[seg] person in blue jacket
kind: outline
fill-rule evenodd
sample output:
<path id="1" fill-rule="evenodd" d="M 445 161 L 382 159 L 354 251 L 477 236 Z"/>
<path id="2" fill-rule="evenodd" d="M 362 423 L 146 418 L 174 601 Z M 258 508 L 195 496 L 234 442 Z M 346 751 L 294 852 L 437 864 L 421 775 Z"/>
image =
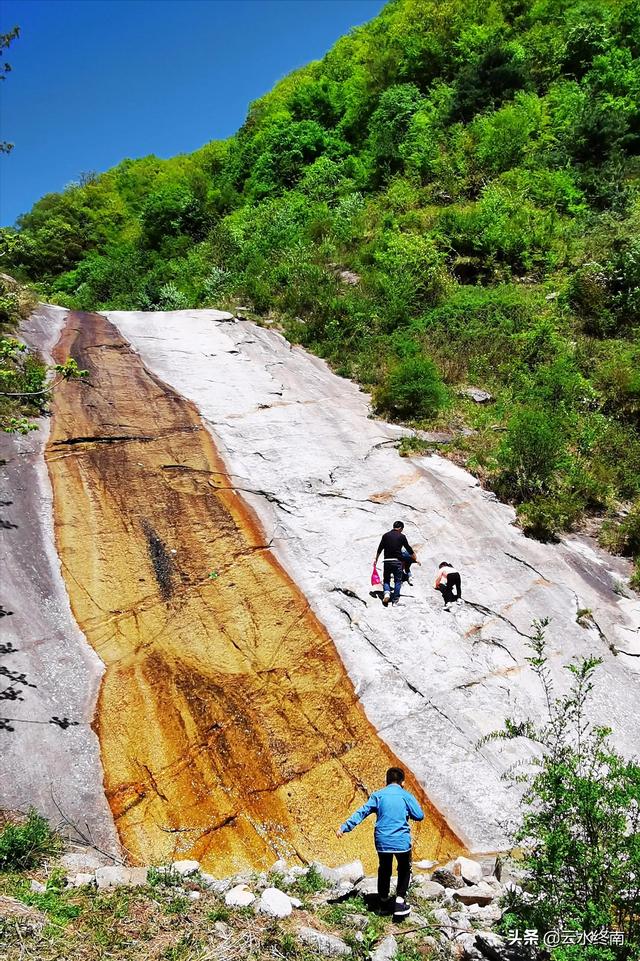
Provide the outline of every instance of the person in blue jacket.
<path id="1" fill-rule="evenodd" d="M 415 797 L 402 787 L 405 776 L 403 769 L 393 767 L 388 769 L 386 776 L 386 787 L 373 793 L 366 802 L 345 821 L 337 831 L 338 838 L 350 831 L 374 812 L 377 818 L 374 833 L 374 839 L 379 861 L 378 876 L 378 896 L 382 910 L 389 910 L 392 906 L 389 895 L 394 855 L 397 862 L 397 890 L 393 909 L 394 921 L 409 916 L 410 908 L 406 900 L 411 874 L 411 834 L 408 819 L 419 821 L 424 819 L 424 814 Z"/>

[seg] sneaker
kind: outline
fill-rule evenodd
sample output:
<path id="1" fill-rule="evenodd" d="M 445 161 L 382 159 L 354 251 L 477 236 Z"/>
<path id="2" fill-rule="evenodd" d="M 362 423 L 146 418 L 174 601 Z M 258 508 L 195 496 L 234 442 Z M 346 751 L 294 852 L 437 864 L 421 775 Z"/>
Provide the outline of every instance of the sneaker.
<path id="1" fill-rule="evenodd" d="M 382 602 L 384 606 L 388 606 L 388 605 L 390 601 L 390 594 L 389 592 L 385 592 L 383 596 Z"/>
<path id="2" fill-rule="evenodd" d="M 396 897 L 393 912 L 393 917 L 394 921 L 402 920 L 408 917 L 411 911 L 411 909 L 407 902 L 402 898 Z"/>

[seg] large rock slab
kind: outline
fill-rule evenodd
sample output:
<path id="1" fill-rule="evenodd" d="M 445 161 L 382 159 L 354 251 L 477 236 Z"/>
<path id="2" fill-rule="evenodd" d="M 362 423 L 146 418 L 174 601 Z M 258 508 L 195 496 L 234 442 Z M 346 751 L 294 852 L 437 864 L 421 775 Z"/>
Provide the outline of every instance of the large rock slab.
<path id="1" fill-rule="evenodd" d="M 640 608 L 637 597 L 621 598 L 614 589 L 629 567 L 601 552 L 585 539 L 569 537 L 561 545 L 543 545 L 526 538 L 514 524 L 515 512 L 484 491 L 471 475 L 439 456 L 401 459 L 393 447 L 406 430 L 372 419 L 369 396 L 275 332 L 242 320 L 233 324 L 213 310 L 168 313 L 112 313 L 108 314 L 153 372 L 196 403 L 207 422 L 237 486 L 255 508 L 274 552 L 297 582 L 334 639 L 368 715 L 395 753 L 417 774 L 431 799 L 475 850 L 494 850 L 507 844 L 503 824 L 519 814 L 519 788 L 500 779 L 504 770 L 531 750 L 526 742 L 475 747 L 480 737 L 499 726 L 505 715 L 544 715 L 544 699 L 526 662 L 531 621 L 550 616 L 549 641 L 551 668 L 559 692 L 567 687 L 565 663 L 575 656 L 593 652 L 603 657 L 590 709 L 594 721 L 612 725 L 618 747 L 631 756 L 640 740 L 640 718 L 636 709 L 640 658 L 631 657 L 639 636 Z M 406 522 L 405 532 L 423 563 L 397 609 L 386 610 L 369 594 L 371 565 L 380 536 L 398 516 Z M 444 613 L 441 597 L 433 591 L 433 572 L 442 558 L 454 562 L 462 572 L 464 603 Z M 591 608 L 598 626 L 581 627 L 575 620 L 579 608 Z"/>

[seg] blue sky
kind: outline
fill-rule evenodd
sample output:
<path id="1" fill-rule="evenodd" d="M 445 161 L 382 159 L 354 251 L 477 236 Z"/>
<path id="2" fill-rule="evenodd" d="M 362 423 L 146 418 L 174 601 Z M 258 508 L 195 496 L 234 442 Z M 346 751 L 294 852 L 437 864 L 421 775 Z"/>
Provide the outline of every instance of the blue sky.
<path id="1" fill-rule="evenodd" d="M 342 34 L 377 15 L 385 0 L 3 0 L 0 10 L 0 33 L 20 24 L 22 32 L 4 57 L 14 68 L 0 87 L 3 139 L 16 143 L 11 155 L 0 155 L 0 225 L 11 224 L 44 193 L 60 190 L 83 171 L 104 171 L 126 157 L 138 157 L 153 153 L 163 158 L 193 150 L 208 141 L 232 135 L 243 122 L 248 104 L 267 91 L 287 72 L 323 55 Z"/>

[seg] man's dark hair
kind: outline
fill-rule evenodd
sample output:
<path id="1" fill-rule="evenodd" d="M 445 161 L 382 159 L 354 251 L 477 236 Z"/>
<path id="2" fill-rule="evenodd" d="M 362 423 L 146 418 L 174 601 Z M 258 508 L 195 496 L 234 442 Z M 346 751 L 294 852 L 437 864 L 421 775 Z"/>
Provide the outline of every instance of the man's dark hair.
<path id="1" fill-rule="evenodd" d="M 454 566 L 449 563 L 451 562 L 449 562 L 444 561 L 439 564 L 439 569 L 445 566 L 453 567 L 451 566 Z"/>
<path id="2" fill-rule="evenodd" d="M 393 529 L 403 529 L 405 524 L 401 521 L 395 521 L 393 525 Z"/>
<path id="3" fill-rule="evenodd" d="M 402 784 L 405 778 L 405 772 L 400 768 L 396 767 L 392 767 L 387 770 L 386 777 L 386 784 L 389 785 L 393 783 Z"/>

